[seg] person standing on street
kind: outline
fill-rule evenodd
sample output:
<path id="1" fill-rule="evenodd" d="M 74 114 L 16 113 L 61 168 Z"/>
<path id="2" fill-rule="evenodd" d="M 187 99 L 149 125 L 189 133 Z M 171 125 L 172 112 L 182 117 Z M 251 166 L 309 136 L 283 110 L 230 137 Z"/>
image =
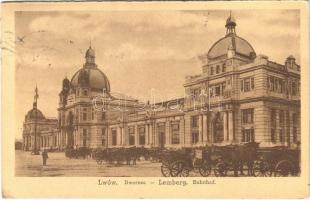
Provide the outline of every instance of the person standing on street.
<path id="1" fill-rule="evenodd" d="M 46 166 L 46 162 L 48 158 L 48 154 L 46 150 L 45 149 L 42 153 L 43 162 L 43 166 Z"/>

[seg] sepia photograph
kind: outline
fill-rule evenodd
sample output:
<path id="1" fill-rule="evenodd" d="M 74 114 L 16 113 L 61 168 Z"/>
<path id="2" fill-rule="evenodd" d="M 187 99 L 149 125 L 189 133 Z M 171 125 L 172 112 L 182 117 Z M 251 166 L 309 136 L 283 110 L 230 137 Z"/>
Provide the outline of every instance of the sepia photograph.
<path id="1" fill-rule="evenodd" d="M 52 177 L 56 180 L 61 177 L 96 177 L 96 185 L 165 185 L 218 185 L 223 179 L 238 180 L 245 178 L 256 178 L 250 180 L 275 180 L 285 178 L 298 179 L 309 172 L 301 166 L 308 164 L 302 158 L 302 146 L 310 142 L 302 139 L 302 114 L 302 87 L 308 85 L 308 74 L 303 74 L 305 60 L 301 40 L 303 28 L 301 24 L 302 12 L 300 8 L 245 9 L 226 6 L 217 8 L 205 6 L 193 9 L 185 6 L 177 9 L 159 9 L 155 6 L 151 9 L 134 9 L 105 8 L 99 9 L 55 9 L 16 9 L 12 15 L 14 30 L 3 28 L 2 33 L 2 50 L 12 59 L 11 72 L 13 85 L 10 89 L 15 101 L 9 102 L 13 108 L 14 118 L 10 132 L 14 142 L 13 178 Z M 155 178 L 154 182 L 147 181 L 147 177 Z M 126 178 L 120 183 L 117 178 Z"/>

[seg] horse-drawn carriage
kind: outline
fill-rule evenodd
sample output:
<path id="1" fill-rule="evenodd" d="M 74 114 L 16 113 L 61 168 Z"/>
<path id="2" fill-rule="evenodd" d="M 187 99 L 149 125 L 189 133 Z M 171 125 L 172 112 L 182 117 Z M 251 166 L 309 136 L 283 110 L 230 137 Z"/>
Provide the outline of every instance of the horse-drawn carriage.
<path id="1" fill-rule="evenodd" d="M 205 148 L 200 148 L 194 149 L 190 148 L 184 148 L 180 150 L 176 150 L 165 154 L 162 159 L 161 171 L 163 175 L 163 176 L 167 177 L 170 176 L 174 177 L 179 176 L 184 177 L 188 176 L 190 171 L 194 170 L 198 170 L 201 175 L 204 176 L 208 176 L 211 172 L 210 164 L 211 162 L 209 155 L 210 155 Z"/>
<path id="2" fill-rule="evenodd" d="M 299 174 L 299 157 L 300 151 L 289 149 L 287 147 L 263 149 L 265 148 L 258 148 L 258 143 L 250 142 L 236 145 L 230 144 L 231 145 L 219 146 L 213 145 L 208 147 L 194 148 L 189 148 L 171 152 L 165 155 L 165 157 L 162 161 L 161 171 L 163 176 L 188 176 L 190 171 L 196 171 L 198 170 L 201 176 L 210 176 L 213 170 L 215 176 L 226 176 L 230 174 L 234 176 L 245 175 L 243 171 L 245 168 L 247 171 L 247 176 L 286 176 L 290 175 L 295 176 Z"/>
<path id="3" fill-rule="evenodd" d="M 135 165 L 137 160 L 139 160 L 142 156 L 146 161 L 149 157 L 149 153 L 147 149 L 143 147 L 131 147 L 127 148 L 114 148 L 96 149 L 93 151 L 92 156 L 100 166 L 102 164 L 105 162 L 112 164 L 114 163 L 116 164 L 120 164 L 125 163 L 128 165 L 132 164 Z"/>
<path id="4" fill-rule="evenodd" d="M 72 148 L 67 148 L 65 152 L 65 156 L 71 159 L 72 158 L 77 158 L 75 159 L 81 158 L 85 158 L 83 159 L 90 157 L 91 155 L 91 149 L 87 147 L 81 147 L 76 149 Z"/>
<path id="5" fill-rule="evenodd" d="M 255 161 L 254 168 L 254 175 L 257 176 L 297 176 L 300 172 L 300 150 L 298 149 L 291 149 L 287 147 L 281 146 L 276 146 L 274 147 L 270 147 L 260 148 L 257 153 L 257 160 Z"/>

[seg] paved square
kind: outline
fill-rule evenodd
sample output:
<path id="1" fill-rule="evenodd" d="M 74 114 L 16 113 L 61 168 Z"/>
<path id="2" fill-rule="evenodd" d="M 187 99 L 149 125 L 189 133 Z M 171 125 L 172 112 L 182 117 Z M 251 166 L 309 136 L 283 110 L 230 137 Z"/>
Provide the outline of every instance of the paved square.
<path id="1" fill-rule="evenodd" d="M 49 153 L 49 158 L 47 161 L 47 166 L 42 165 L 42 155 L 33 155 L 29 152 L 20 151 L 16 151 L 16 157 L 15 164 L 16 162 L 15 176 L 29 176 L 33 177 L 40 176 L 61 176 L 65 177 L 70 176 L 81 177 L 79 176 L 104 177 L 158 177 L 162 176 L 160 169 L 161 163 L 153 163 L 149 161 L 138 161 L 136 165 L 114 165 L 108 164 L 98 165 L 95 160 L 91 159 L 70 159 L 65 157 L 64 152 Z"/>

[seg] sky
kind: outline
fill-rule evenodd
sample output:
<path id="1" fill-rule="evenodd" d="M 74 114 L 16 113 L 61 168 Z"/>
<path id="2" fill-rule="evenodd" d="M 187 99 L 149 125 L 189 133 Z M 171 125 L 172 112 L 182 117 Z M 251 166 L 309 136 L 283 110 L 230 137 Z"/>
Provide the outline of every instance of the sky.
<path id="1" fill-rule="evenodd" d="M 85 53 L 90 44 L 96 53 L 96 63 L 109 79 L 112 92 L 122 93 L 138 99 L 147 100 L 151 98 L 151 91 L 159 100 L 166 100 L 184 96 L 184 85 L 186 75 L 196 75 L 202 73 L 202 65 L 197 56 L 207 53 L 211 45 L 226 34 L 225 23 L 229 14 L 229 10 L 183 10 L 181 11 L 99 11 L 25 12 L 15 12 L 15 54 L 16 68 L 15 73 L 16 89 L 16 137 L 21 138 L 23 121 L 26 114 L 32 107 L 35 86 L 38 86 L 39 94 L 38 107 L 46 117 L 57 117 L 57 110 L 62 81 L 66 76 L 70 79 L 75 72 L 83 66 Z M 237 22 L 236 31 L 237 35 L 247 40 L 253 47 L 257 55 L 262 54 L 267 55 L 270 60 L 283 64 L 288 55 L 295 55 L 298 64 L 300 59 L 299 50 L 299 10 L 234 10 L 232 14 Z"/>

